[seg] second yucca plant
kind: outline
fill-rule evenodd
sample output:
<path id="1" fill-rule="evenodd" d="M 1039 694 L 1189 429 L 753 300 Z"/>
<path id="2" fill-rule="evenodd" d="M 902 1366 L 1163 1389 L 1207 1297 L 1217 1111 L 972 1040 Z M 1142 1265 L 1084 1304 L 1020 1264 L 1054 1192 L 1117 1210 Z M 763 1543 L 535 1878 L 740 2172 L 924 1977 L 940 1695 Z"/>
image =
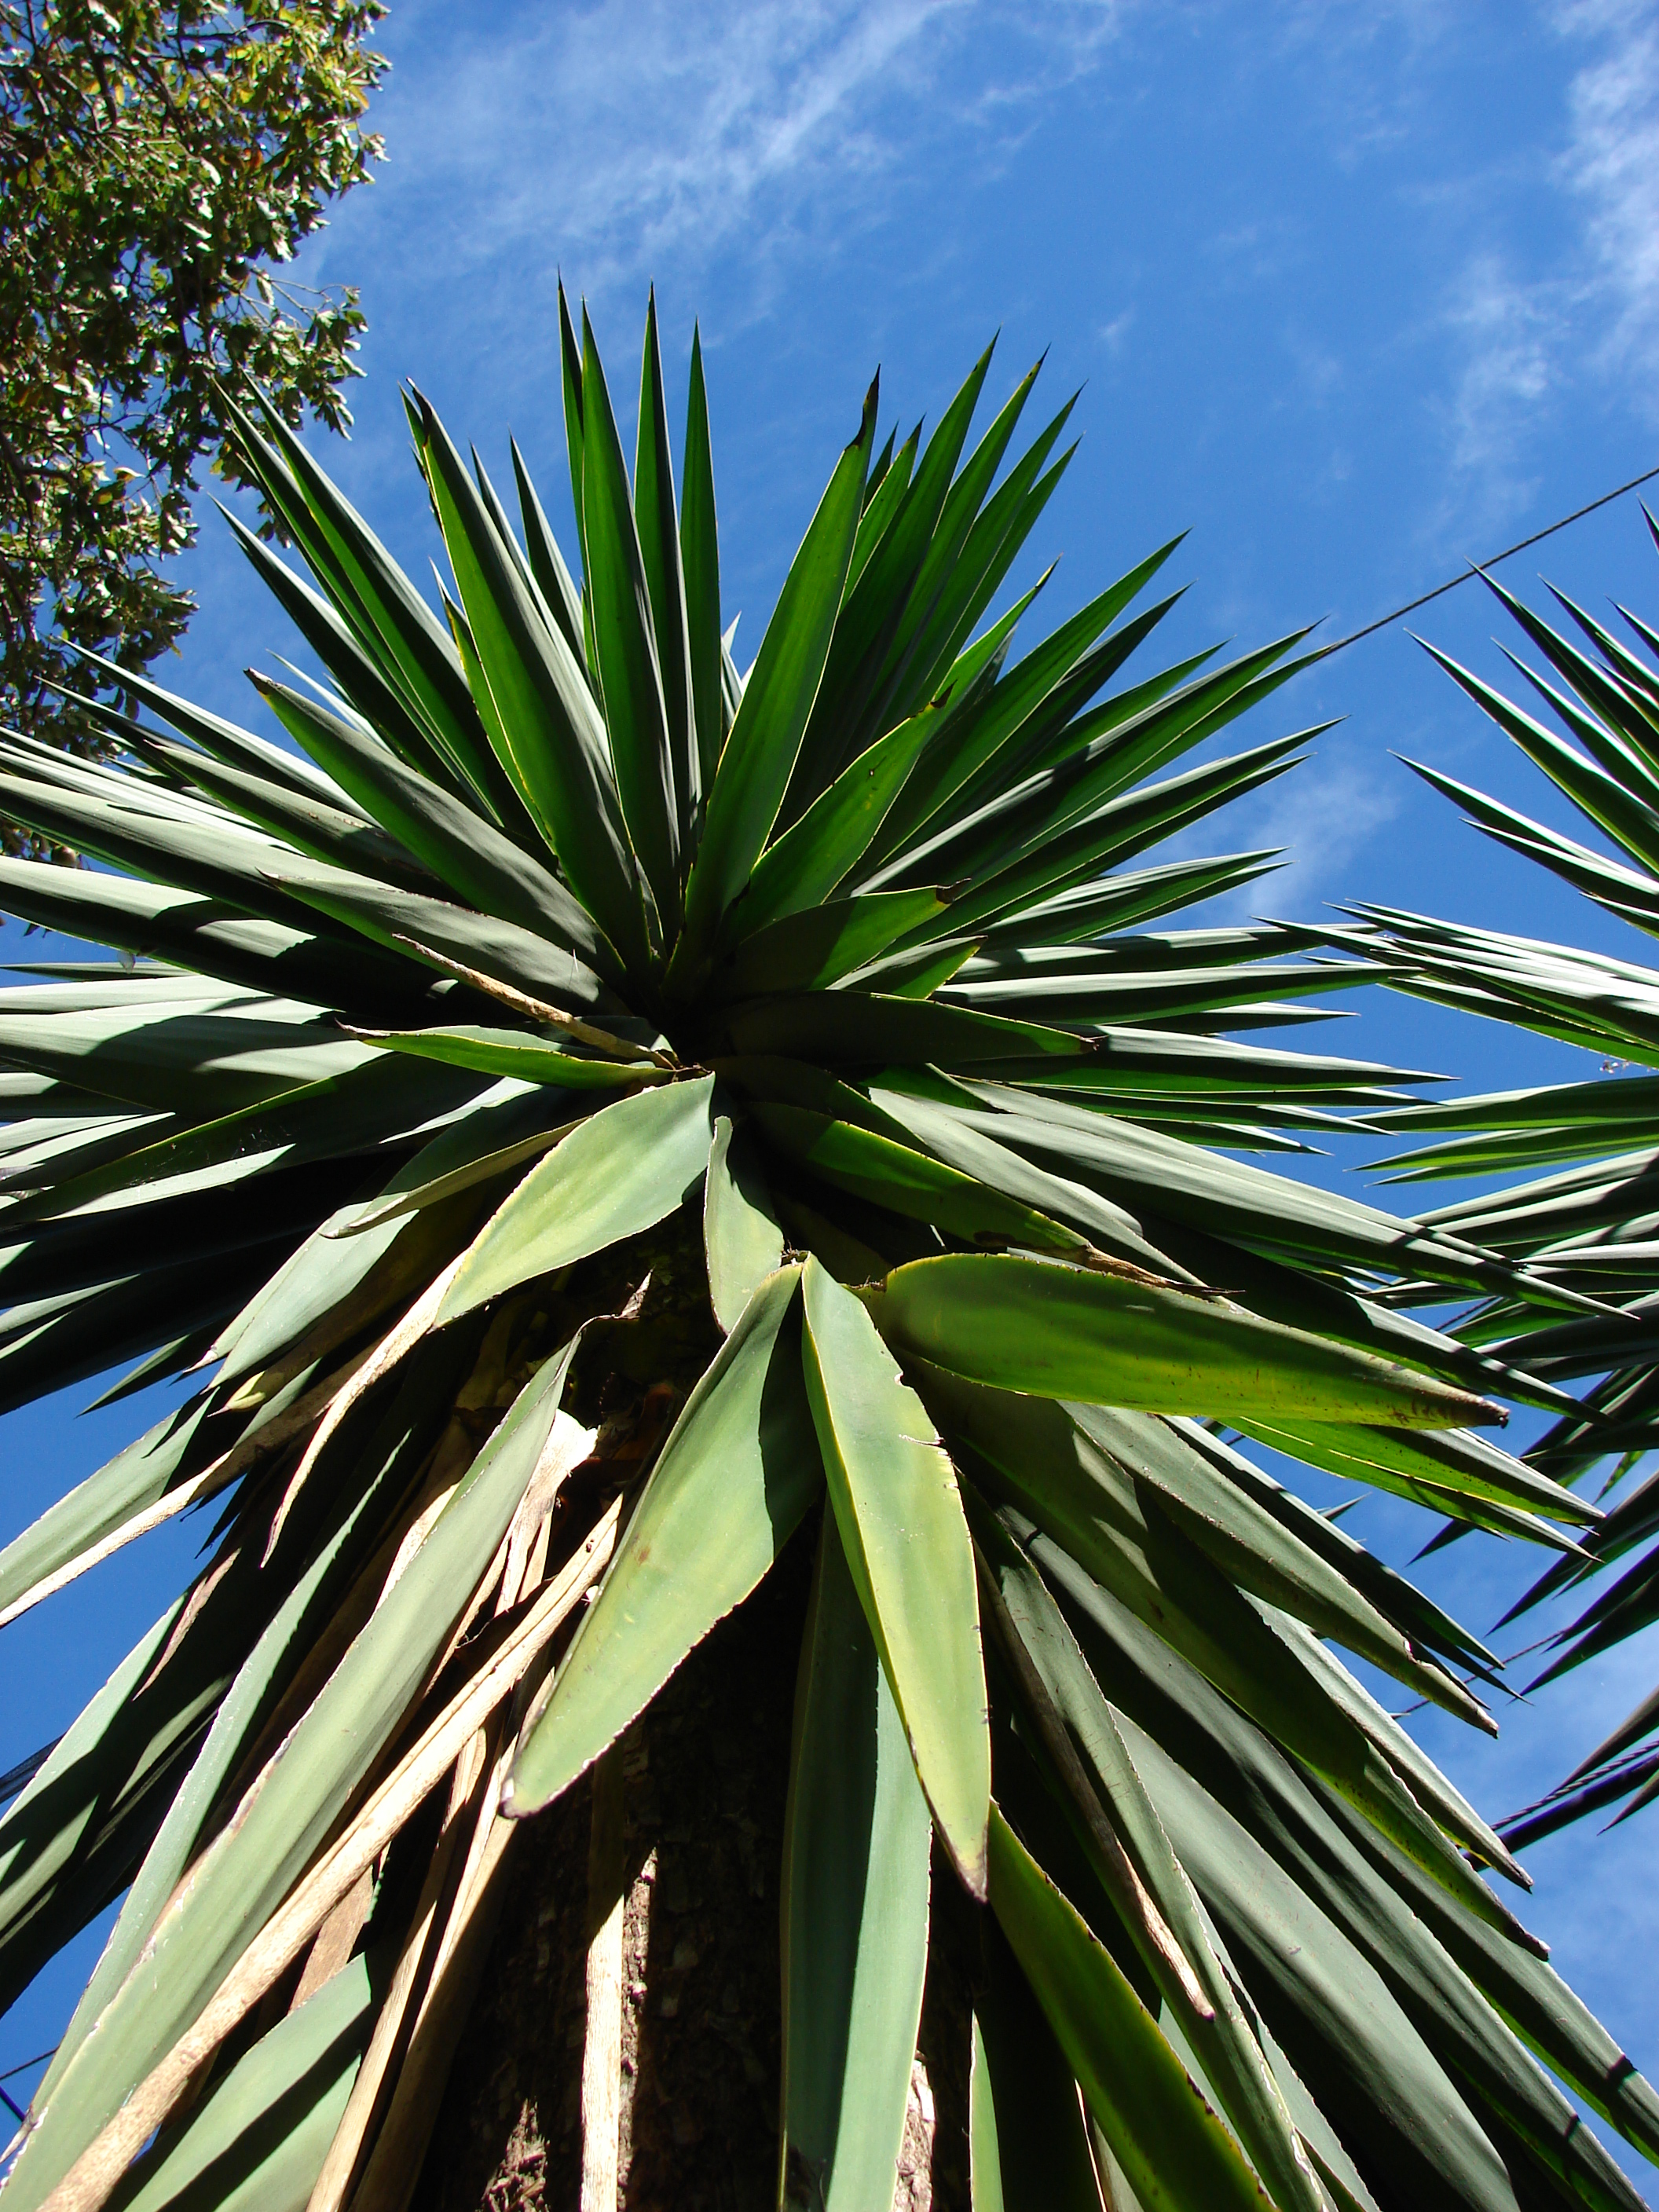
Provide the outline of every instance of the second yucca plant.
<path id="1" fill-rule="evenodd" d="M 795 1541 L 810 1546 L 783 1856 L 780 2200 L 886 2212 L 906 2114 L 937 1879 L 957 1887 L 973 1936 L 962 2042 L 975 2205 L 1365 2207 L 1640 2203 L 1533 2054 L 1652 2155 L 1659 2103 L 1482 1877 L 1524 1878 L 1500 1841 L 1334 1654 L 1334 1642 L 1477 1726 L 1491 1653 L 1221 1437 L 1224 1431 L 1561 1551 L 1596 1510 L 1468 1430 L 1501 1417 L 1487 1389 L 1560 1409 L 1559 1394 L 1376 1303 L 1396 1276 L 1502 1293 L 1518 1271 L 1481 1249 L 1230 1159 L 1399 1096 L 1389 1070 L 1225 1041 L 1357 975 L 1287 927 L 1128 933 L 1261 872 L 1267 854 L 1138 866 L 1148 849 L 1290 765 L 1298 738 L 1164 774 L 1294 672 L 1291 638 L 1211 669 L 1206 654 L 1102 696 L 1171 602 L 1120 621 L 1172 549 L 1150 556 L 1018 661 L 1009 642 L 1039 585 L 975 635 L 1064 466 L 1065 409 L 1004 471 L 1035 370 L 969 450 L 982 359 L 931 436 L 876 449 L 877 392 L 834 470 L 746 675 L 722 639 L 712 460 L 696 347 L 678 499 L 653 310 L 631 483 L 591 330 L 562 326 L 579 586 L 514 448 L 518 524 L 418 396 L 409 417 L 453 581 L 435 613 L 280 422 L 242 416 L 241 452 L 312 580 L 239 532 L 332 684 L 256 680 L 297 753 L 131 679 L 155 722 L 110 719 L 127 757 L 106 769 L 5 741 L 0 807 L 106 867 L 3 866 L 9 911 L 125 954 L 6 994 L 5 1403 L 136 1358 L 131 1382 L 212 1370 L 193 1396 L 0 1554 L 5 1619 L 175 1511 L 217 1500 L 208 1563 L 27 1782 L 0 1826 L 0 1988 L 6 1996 L 124 1887 L 121 1917 L 33 2104 L 6 2203 L 402 2206 L 411 2193 L 515 1840 L 586 1775 L 596 1826 L 615 1818 L 628 1729 Z M 614 1914 L 592 1937 L 586 2079 L 613 2073 L 627 2005 Z M 616 2191 L 615 2100 L 583 2101 L 592 2188 Z"/>
<path id="2" fill-rule="evenodd" d="M 1638 959 L 1478 929 L 1380 907 L 1358 909 L 1395 988 L 1542 1034 L 1597 1055 L 1600 1073 L 1589 1079 L 1385 1111 L 1382 1126 L 1441 1139 L 1387 1162 L 1402 1182 L 1544 1168 L 1545 1176 L 1480 1193 L 1437 1212 L 1435 1221 L 1522 1261 L 1530 1275 L 1594 1296 L 1600 1312 L 1571 1320 L 1521 1291 L 1482 1302 L 1459 1322 L 1458 1334 L 1582 1395 L 1528 1453 L 1528 1463 L 1571 1485 L 1604 1468 L 1603 1498 L 1643 1469 L 1658 1439 L 1659 1371 L 1653 1339 L 1659 1160 L 1653 1146 L 1659 1062 L 1659 971 Z M 1542 678 L 1508 653 L 1560 729 L 1552 727 L 1440 653 L 1435 658 L 1578 811 L 1603 847 L 1589 846 L 1446 775 L 1418 769 L 1490 837 L 1541 866 L 1650 939 L 1659 926 L 1659 631 L 1621 605 L 1632 647 L 1559 592 L 1553 595 L 1585 642 L 1577 644 L 1493 581 L 1492 587 L 1552 671 Z M 1659 1616 L 1659 1478 L 1648 1467 L 1590 1537 L 1584 1558 L 1558 1559 L 1512 1610 L 1510 1620 L 1625 1561 L 1575 1620 L 1549 1639 L 1556 1648 L 1540 1685 L 1642 1634 Z M 1622 1800 L 1620 1820 L 1659 1801 L 1659 1689 L 1653 1690 L 1545 1799 L 1509 1824 L 1517 1846 Z"/>

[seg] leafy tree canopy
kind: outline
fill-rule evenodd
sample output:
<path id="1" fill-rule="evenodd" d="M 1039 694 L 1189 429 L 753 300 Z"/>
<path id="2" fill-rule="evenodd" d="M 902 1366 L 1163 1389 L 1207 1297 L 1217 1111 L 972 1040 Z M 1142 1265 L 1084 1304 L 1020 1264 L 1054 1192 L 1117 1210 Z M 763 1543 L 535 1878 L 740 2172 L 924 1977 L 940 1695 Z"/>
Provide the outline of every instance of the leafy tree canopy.
<path id="1" fill-rule="evenodd" d="M 254 376 L 289 423 L 307 410 L 336 430 L 351 420 L 341 393 L 364 320 L 355 288 L 318 295 L 276 280 L 333 199 L 364 179 L 381 148 L 362 118 L 384 62 L 362 42 L 382 10 L 378 0 L 261 0 L 228 8 L 198 0 L 0 0 L 0 712 L 9 725 L 82 753 L 107 748 L 91 716 L 58 687 L 86 691 L 94 681 L 73 648 L 91 647 L 122 667 L 140 671 L 180 637 L 192 604 L 165 565 L 191 542 L 196 462 L 223 435 L 221 376 Z M 213 464 L 232 483 L 246 482 L 229 447 Z"/>

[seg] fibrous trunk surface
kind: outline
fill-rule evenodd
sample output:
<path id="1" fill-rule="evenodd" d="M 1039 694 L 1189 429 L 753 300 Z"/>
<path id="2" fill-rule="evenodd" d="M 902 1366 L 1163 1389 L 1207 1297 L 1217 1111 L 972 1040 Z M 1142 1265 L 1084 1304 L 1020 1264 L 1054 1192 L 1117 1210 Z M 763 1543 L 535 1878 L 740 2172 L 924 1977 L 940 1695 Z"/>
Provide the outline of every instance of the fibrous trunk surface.
<path id="1" fill-rule="evenodd" d="M 779 1888 L 789 1737 L 802 1620 L 817 1532 L 809 1525 L 761 1589 L 696 1650 L 622 1745 L 623 1945 L 617 2212 L 771 2212 L 776 2203 L 780 2051 Z M 592 1778 L 526 1826 L 514 1850 L 495 1938 L 440 2112 L 412 2212 L 589 2212 L 583 2198 L 582 2078 L 587 2014 L 585 1960 L 603 1902 L 590 1887 Z M 968 2212 L 965 2056 L 975 1913 L 947 1892 L 949 1869 L 936 1863 L 934 1897 L 951 1924 L 931 1973 L 895 2194 L 894 2212 Z"/>
<path id="2" fill-rule="evenodd" d="M 769 2212 L 775 2201 L 779 2058 L 779 1881 L 792 1708 L 811 1548 L 799 1539 L 776 1573 L 691 1656 L 623 1745 L 625 1905 L 617 2205 L 631 2212 Z M 592 1923 L 588 1877 L 592 1784 L 586 1782 L 526 1826 L 517 1844 L 496 1937 L 445 2099 L 416 2203 L 420 2212 L 576 2208 L 581 2201 L 581 2087 L 586 2008 L 584 1966 Z"/>

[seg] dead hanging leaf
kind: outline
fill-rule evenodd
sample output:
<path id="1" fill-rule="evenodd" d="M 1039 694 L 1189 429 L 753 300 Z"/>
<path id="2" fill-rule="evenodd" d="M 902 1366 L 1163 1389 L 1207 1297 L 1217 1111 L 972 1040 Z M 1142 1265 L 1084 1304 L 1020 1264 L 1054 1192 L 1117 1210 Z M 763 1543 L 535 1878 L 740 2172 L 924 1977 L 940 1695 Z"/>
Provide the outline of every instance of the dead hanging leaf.
<path id="1" fill-rule="evenodd" d="M 352 1821 L 256 1936 L 189 2029 L 146 2077 L 46 2198 L 43 2212 L 99 2212 L 147 2140 L 173 2110 L 198 2071 L 281 1974 L 453 1765 L 477 1729 L 506 1699 L 611 1559 L 620 1519 L 621 1502 L 614 1500 L 572 1560 L 545 1588 L 364 1804 Z"/>
<path id="2" fill-rule="evenodd" d="M 349 1378 L 358 1362 L 352 1359 L 250 1437 L 246 1436 L 205 1468 L 135 1514 L 90 1547 L 29 1587 L 0 1613 L 0 1628 L 6 1626 L 118 1551 L 193 1505 L 214 1497 L 301 1434 Z"/>
<path id="3" fill-rule="evenodd" d="M 261 1564 L 269 1561 L 292 1506 L 325 1448 L 353 1407 L 424 1337 L 459 1263 L 459 1257 L 439 1273 L 392 1331 L 357 1362 L 331 1400 L 289 1483 L 273 1516 Z"/>

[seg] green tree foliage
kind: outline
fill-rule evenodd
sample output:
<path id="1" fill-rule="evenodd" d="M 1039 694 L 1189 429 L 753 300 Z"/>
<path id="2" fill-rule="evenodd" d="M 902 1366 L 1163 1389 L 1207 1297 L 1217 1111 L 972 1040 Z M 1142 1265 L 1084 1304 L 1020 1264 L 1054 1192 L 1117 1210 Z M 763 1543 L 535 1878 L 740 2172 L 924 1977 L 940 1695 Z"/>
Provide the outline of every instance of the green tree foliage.
<path id="1" fill-rule="evenodd" d="M 1626 1489 L 1577 1559 L 1558 1562 L 1522 1600 L 1511 1619 L 1618 1565 L 1580 1615 L 1558 1636 L 1544 1682 L 1624 1642 L 1659 1618 L 1659 1480 L 1649 1455 L 1659 1443 L 1659 1363 L 1655 1340 L 1659 1154 L 1653 1143 L 1659 1072 L 1659 970 L 1640 961 L 1371 908 L 1359 910 L 1382 934 L 1365 945 L 1386 960 L 1394 988 L 1553 1036 L 1598 1055 L 1601 1072 L 1590 1079 L 1383 1112 L 1377 1120 L 1406 1133 L 1438 1132 L 1441 1140 L 1389 1162 L 1401 1182 L 1548 1169 L 1543 1178 L 1506 1183 L 1427 1217 L 1450 1233 L 1471 1236 L 1524 1262 L 1531 1277 L 1595 1297 L 1601 1311 L 1571 1322 L 1531 1297 L 1499 1297 L 1473 1310 L 1457 1334 L 1560 1385 L 1582 1385 L 1580 1399 L 1525 1456 L 1536 1468 L 1568 1485 L 1605 1469 L 1602 1495 Z M 1510 653 L 1550 719 L 1545 722 L 1440 653 L 1435 658 L 1581 813 L 1594 844 L 1585 844 L 1428 768 L 1418 770 L 1488 836 L 1549 872 L 1648 938 L 1659 931 L 1659 633 L 1637 613 L 1618 608 L 1629 642 L 1558 592 L 1578 643 L 1494 583 L 1492 588 L 1551 672 L 1540 676 Z M 1520 1843 L 1624 1800 L 1622 1818 L 1659 1798 L 1659 1689 L 1508 1832 Z"/>
<path id="2" fill-rule="evenodd" d="M 514 448 L 516 519 L 417 394 L 410 419 L 451 577 L 431 605 L 270 409 L 235 420 L 240 457 L 305 559 L 307 579 L 249 532 L 242 542 L 328 672 L 319 690 L 258 679 L 296 750 L 206 714 L 144 679 L 119 763 L 67 763 L 0 738 L 0 805 L 107 863 L 98 873 L 0 860 L 0 905 L 128 955 L 0 994 L 6 1130 L 0 1406 L 135 1359 L 126 1382 L 192 1368 L 193 1393 L 0 1553 L 0 1626 L 170 1515 L 212 1501 L 204 1563 L 0 1818 L 0 2000 L 125 1888 L 119 1919 L 30 2110 L 7 2212 L 222 2202 L 397 2208 L 408 2203 L 516 1839 L 591 1775 L 597 1836 L 620 1827 L 628 1729 L 787 1552 L 816 1562 L 781 1658 L 799 1670 L 782 1853 L 779 2202 L 886 2212 L 933 1945 L 963 1925 L 974 2205 L 1117 2212 L 1640 2207 L 1571 2097 L 1659 2156 L 1659 2101 L 1486 1879 L 1526 1880 L 1504 1844 L 1350 1670 L 1344 1650 L 1480 1729 L 1489 1651 L 1238 1446 L 1248 1439 L 1574 1558 L 1599 1511 L 1486 1438 L 1504 1395 L 1570 1411 L 1562 1391 L 1389 1309 L 1401 1279 L 1584 1310 L 1584 1298 L 1479 1243 L 1297 1183 L 1261 1164 L 1342 1113 L 1401 1100 L 1390 1070 L 1253 1042 L 1370 965 L 1310 957 L 1309 931 L 1146 927 L 1266 867 L 1271 854 L 1152 855 L 1289 764 L 1299 738 L 1200 753 L 1295 672 L 1297 640 L 1124 674 L 1172 599 L 1135 609 L 1173 548 L 1160 548 L 1018 656 L 1012 640 L 1042 584 L 988 617 L 1064 465 L 1065 408 L 1020 447 L 1034 370 L 973 439 L 988 353 L 933 430 L 878 449 L 872 386 L 744 672 L 723 639 L 713 461 L 696 342 L 678 487 L 653 307 L 630 472 L 592 330 L 562 325 L 574 570 Z M 623 1960 L 609 1908 L 592 1936 L 584 2127 L 616 2129 Z M 712 1763 L 751 1726 L 741 1697 L 706 1723 Z"/>
<path id="3" fill-rule="evenodd" d="M 71 648 L 92 648 L 122 669 L 143 669 L 179 638 L 192 605 L 167 567 L 190 541 L 196 465 L 210 450 L 231 483 L 246 482 L 227 448 L 221 378 L 257 376 L 286 422 L 310 414 L 337 430 L 350 421 L 341 392 L 363 321 L 356 290 L 304 295 L 277 273 L 321 222 L 325 204 L 364 179 L 380 149 L 362 118 L 382 64 L 364 45 L 380 0 L 0 0 L 0 721 L 82 754 L 106 749 L 98 720 L 58 687 L 119 696 L 118 678 L 89 670 Z"/>

